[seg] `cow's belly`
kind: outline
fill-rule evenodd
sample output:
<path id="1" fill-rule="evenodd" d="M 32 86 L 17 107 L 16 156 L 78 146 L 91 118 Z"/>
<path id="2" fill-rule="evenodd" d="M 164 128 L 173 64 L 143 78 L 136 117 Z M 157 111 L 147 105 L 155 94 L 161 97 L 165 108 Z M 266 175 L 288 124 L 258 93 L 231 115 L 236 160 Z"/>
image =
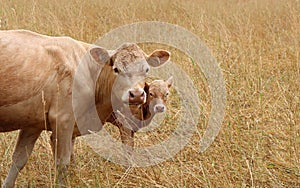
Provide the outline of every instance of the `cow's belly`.
<path id="1" fill-rule="evenodd" d="M 1 106 L 0 109 L 0 132 L 6 132 L 21 129 L 31 128 L 46 129 L 45 122 L 47 122 L 44 114 L 47 113 L 44 107 L 41 98 L 40 101 L 33 99 L 28 99 L 30 100 L 23 101 L 13 105 L 5 106 Z M 37 98 L 39 98 L 38 95 Z"/>

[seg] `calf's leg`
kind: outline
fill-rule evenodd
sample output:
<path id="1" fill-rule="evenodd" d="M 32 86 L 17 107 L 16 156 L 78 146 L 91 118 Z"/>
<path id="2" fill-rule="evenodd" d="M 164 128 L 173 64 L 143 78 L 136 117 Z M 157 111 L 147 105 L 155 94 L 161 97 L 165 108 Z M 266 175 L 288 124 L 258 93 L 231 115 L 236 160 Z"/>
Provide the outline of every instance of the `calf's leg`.
<path id="1" fill-rule="evenodd" d="M 126 127 L 122 125 L 122 126 L 119 127 L 120 134 L 122 143 L 132 148 L 134 147 L 134 141 L 133 136 L 134 138 L 134 133 L 131 129 L 127 128 Z"/>
<path id="2" fill-rule="evenodd" d="M 17 142 L 12 158 L 12 164 L 7 177 L 6 178 L 3 185 L 2 184 L 2 188 L 9 188 L 14 187 L 15 182 L 19 172 L 20 172 L 27 162 L 29 157 L 31 154 L 35 143 L 40 134 L 41 134 L 42 130 L 41 130 L 30 129 L 20 130 Z"/>
<path id="3" fill-rule="evenodd" d="M 124 144 L 123 147 L 123 153 L 125 158 L 124 161 L 128 166 L 132 166 L 134 161 L 132 160 L 132 156 L 134 149 L 133 150 L 134 144 L 134 132 L 130 129 L 126 128 L 126 127 L 122 125 L 118 127 L 120 128 L 119 129 L 122 143 Z"/>
<path id="4" fill-rule="evenodd" d="M 124 148 L 127 155 L 128 153 L 128 157 L 129 159 L 133 151 L 134 143 L 134 133 L 131 129 L 124 127 L 126 126 L 121 125 L 117 126 L 119 127 L 120 134 L 122 143 L 124 144 Z"/>

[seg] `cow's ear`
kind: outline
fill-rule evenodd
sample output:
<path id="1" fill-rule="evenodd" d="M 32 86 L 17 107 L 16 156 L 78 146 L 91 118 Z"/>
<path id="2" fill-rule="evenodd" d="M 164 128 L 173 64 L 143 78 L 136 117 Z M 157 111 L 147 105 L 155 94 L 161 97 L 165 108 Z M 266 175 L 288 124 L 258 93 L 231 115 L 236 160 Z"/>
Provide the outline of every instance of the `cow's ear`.
<path id="1" fill-rule="evenodd" d="M 93 48 L 89 50 L 91 56 L 95 61 L 96 62 L 101 65 L 102 65 L 109 61 L 110 57 L 110 56 L 107 50 L 103 48 L 99 47 L 93 47 Z"/>
<path id="2" fill-rule="evenodd" d="M 174 80 L 173 82 L 173 76 L 171 76 L 171 77 L 166 80 L 166 82 L 169 89 L 173 84 Z"/>
<path id="3" fill-rule="evenodd" d="M 165 50 L 156 50 L 150 54 L 147 58 L 147 61 L 149 65 L 153 67 L 157 67 L 169 61 L 171 54 L 171 53 Z"/>

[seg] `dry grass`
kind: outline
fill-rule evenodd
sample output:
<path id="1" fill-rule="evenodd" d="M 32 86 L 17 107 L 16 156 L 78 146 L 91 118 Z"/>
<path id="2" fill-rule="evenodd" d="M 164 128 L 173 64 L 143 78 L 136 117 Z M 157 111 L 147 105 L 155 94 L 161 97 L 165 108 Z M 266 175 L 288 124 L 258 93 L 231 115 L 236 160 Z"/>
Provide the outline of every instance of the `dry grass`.
<path id="1" fill-rule="evenodd" d="M 178 52 L 174 51 L 173 61 L 179 63 L 190 75 L 198 88 L 201 101 L 201 115 L 199 119 L 198 131 L 184 150 L 177 154 L 174 158 L 156 166 L 141 168 L 125 169 L 118 165 L 104 160 L 96 154 L 81 140 L 76 146 L 76 166 L 71 168 L 70 187 L 299 187 L 300 183 L 300 76 L 300 0 L 232 0 L 226 1 L 216 0 L 160 1 L 156 0 L 146 1 L 98 1 L 94 0 L 84 1 L 75 0 L 71 1 L 64 0 L 44 1 L 0 0 L 0 29 L 12 29 L 23 28 L 50 35 L 67 35 L 82 41 L 93 42 L 101 35 L 118 26 L 138 21 L 155 20 L 173 23 L 184 27 L 198 35 L 212 51 L 223 69 L 228 93 L 227 110 L 222 130 L 213 144 L 205 153 L 198 153 L 199 140 L 206 126 L 210 108 L 209 93 L 206 82 L 201 72 L 192 65 L 189 59 Z M 36 145 L 29 162 L 17 180 L 17 187 L 52 187 L 54 171 L 48 133 L 44 133 Z M 9 167 L 17 133 L 1 133 L 0 144 L 0 184 L 4 179 Z M 137 140 L 138 144 L 151 144 L 168 134 L 176 119 L 172 118 L 172 114 L 176 113 L 176 108 L 171 108 L 169 118 L 165 120 L 166 131 L 155 132 L 156 141 L 154 136 L 139 134 Z M 153 47 L 145 46 L 147 51 Z M 177 103 L 174 98 L 173 102 L 175 107 Z"/>

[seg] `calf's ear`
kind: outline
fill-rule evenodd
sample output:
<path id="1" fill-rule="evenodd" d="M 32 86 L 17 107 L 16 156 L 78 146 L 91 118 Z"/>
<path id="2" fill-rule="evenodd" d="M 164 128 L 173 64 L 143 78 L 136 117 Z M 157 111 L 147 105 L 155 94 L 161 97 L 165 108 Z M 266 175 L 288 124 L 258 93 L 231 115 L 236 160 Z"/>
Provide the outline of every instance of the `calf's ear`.
<path id="1" fill-rule="evenodd" d="M 89 50 L 89 52 L 91 56 L 94 60 L 97 63 L 101 65 L 104 65 L 108 60 L 109 62 L 110 56 L 107 50 L 103 48 L 99 47 L 93 47 L 93 48 Z"/>
<path id="2" fill-rule="evenodd" d="M 171 53 L 165 50 L 156 50 L 150 54 L 147 58 L 147 61 L 149 65 L 153 67 L 157 67 L 169 61 L 171 54 Z"/>
<path id="3" fill-rule="evenodd" d="M 170 77 L 166 80 L 166 82 L 169 89 L 173 84 L 173 76 L 172 76 Z"/>
<path id="4" fill-rule="evenodd" d="M 144 90 L 148 95 L 149 91 L 149 85 L 146 81 L 145 83 Z"/>

